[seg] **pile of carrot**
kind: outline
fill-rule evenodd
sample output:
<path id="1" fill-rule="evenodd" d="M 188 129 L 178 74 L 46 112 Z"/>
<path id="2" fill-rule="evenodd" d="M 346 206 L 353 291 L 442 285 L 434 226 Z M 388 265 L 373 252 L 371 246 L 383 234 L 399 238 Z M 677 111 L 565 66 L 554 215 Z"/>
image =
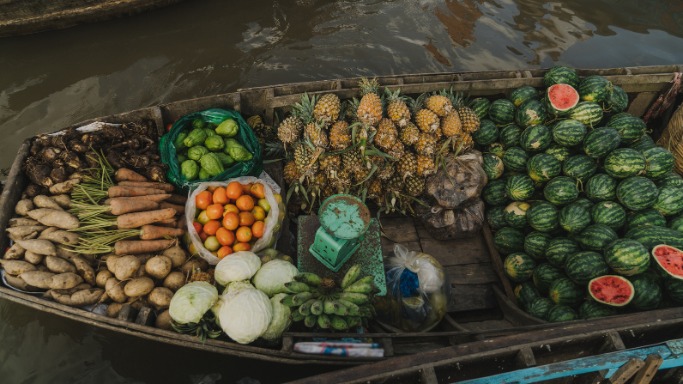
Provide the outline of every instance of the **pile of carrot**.
<path id="1" fill-rule="evenodd" d="M 79 218 L 80 226 L 74 230 L 80 234 L 80 240 L 74 251 L 79 253 L 98 254 L 113 252 L 118 255 L 151 253 L 163 251 L 177 243 L 177 238 L 183 235 L 185 231 L 182 218 L 186 197 L 174 194 L 174 186 L 167 183 L 151 181 L 133 170 L 120 168 L 109 177 L 105 176 L 78 184 L 72 196 L 71 212 Z"/>

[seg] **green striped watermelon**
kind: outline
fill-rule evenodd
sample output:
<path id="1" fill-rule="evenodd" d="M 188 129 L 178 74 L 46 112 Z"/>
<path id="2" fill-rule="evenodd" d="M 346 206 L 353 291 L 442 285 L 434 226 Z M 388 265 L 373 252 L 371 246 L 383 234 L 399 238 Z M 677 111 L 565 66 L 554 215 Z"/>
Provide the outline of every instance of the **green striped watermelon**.
<path id="1" fill-rule="evenodd" d="M 486 218 L 487 222 L 492 230 L 496 230 L 503 227 L 507 226 L 504 215 L 504 206 L 486 206 Z"/>
<path id="2" fill-rule="evenodd" d="M 555 143 L 563 146 L 570 147 L 576 146 L 582 143 L 586 134 L 587 130 L 586 126 L 582 123 L 576 120 L 570 119 L 564 119 L 557 122 L 552 128 L 552 137 Z"/>
<path id="3" fill-rule="evenodd" d="M 584 77 L 580 82 L 578 90 L 582 101 L 601 103 L 607 101 L 612 91 L 613 84 L 603 76 L 595 75 Z"/>
<path id="4" fill-rule="evenodd" d="M 525 128 L 543 123 L 547 118 L 547 112 L 544 103 L 535 99 L 530 99 L 521 104 L 517 109 L 515 116 L 515 120 L 518 125 Z"/>
<path id="5" fill-rule="evenodd" d="M 503 177 L 499 179 L 489 181 L 487 185 L 483 188 L 482 193 L 482 198 L 487 205 L 490 206 L 502 205 L 508 202 L 508 198 L 506 192 L 506 181 Z"/>
<path id="6" fill-rule="evenodd" d="M 522 309 L 526 309 L 532 302 L 540 296 L 538 291 L 532 281 L 525 281 L 514 286 L 513 292 L 518 304 Z"/>
<path id="7" fill-rule="evenodd" d="M 643 152 L 648 149 L 656 147 L 656 144 L 652 138 L 649 134 L 644 134 L 639 139 L 632 143 L 627 146 L 630 148 L 635 149 L 641 152 Z"/>
<path id="8" fill-rule="evenodd" d="M 599 318 L 607 316 L 612 316 L 618 314 L 618 311 L 613 307 L 598 303 L 591 298 L 587 298 L 581 305 L 579 308 L 579 316 L 583 319 L 590 319 Z"/>
<path id="9" fill-rule="evenodd" d="M 618 185 L 616 191 L 617 198 L 621 204 L 630 210 L 637 211 L 652 207 L 658 199 L 659 191 L 654 183 L 648 178 L 641 176 L 632 176 L 621 181 Z"/>
<path id="10" fill-rule="evenodd" d="M 505 152 L 505 147 L 502 143 L 498 142 L 495 142 L 487 146 L 487 152 L 491 153 L 501 158 L 504 156 Z"/>
<path id="11" fill-rule="evenodd" d="M 529 304 L 526 312 L 530 315 L 540 319 L 547 320 L 549 311 L 556 305 L 548 298 L 544 297 L 538 297 Z"/>
<path id="12" fill-rule="evenodd" d="M 477 144 L 484 146 L 494 143 L 499 137 L 499 131 L 497 126 L 491 120 L 485 119 L 480 120 L 480 125 L 478 129 L 471 134 L 473 141 Z"/>
<path id="13" fill-rule="evenodd" d="M 625 178 L 643 173 L 646 167 L 646 161 L 644 155 L 636 150 L 629 148 L 617 148 L 609 153 L 604 160 L 603 166 L 606 173 L 615 178 Z"/>
<path id="14" fill-rule="evenodd" d="M 572 308 L 566 305 L 554 305 L 548 312 L 547 316 L 547 320 L 552 323 L 556 323 L 560 322 L 571 321 L 578 319 L 578 315 L 576 311 Z"/>
<path id="15" fill-rule="evenodd" d="M 542 263 L 537 265 L 532 275 L 532 280 L 540 293 L 544 294 L 548 293 L 549 288 L 553 281 L 560 278 L 566 277 L 561 269 L 552 265 L 548 263 Z"/>
<path id="16" fill-rule="evenodd" d="M 506 184 L 506 193 L 509 198 L 516 201 L 520 201 L 529 199 L 533 194 L 535 190 L 534 183 L 532 179 L 525 174 L 521 174 L 517 175 L 512 175 L 507 177 Z"/>
<path id="17" fill-rule="evenodd" d="M 619 114 L 612 116 L 607 123 L 606 126 L 616 129 L 619 133 L 621 137 L 621 144 L 628 144 L 633 143 L 641 138 L 645 133 L 647 128 L 645 122 L 640 118 L 627 113 L 619 113 Z"/>
<path id="18" fill-rule="evenodd" d="M 625 225 L 626 221 L 626 212 L 620 204 L 612 201 L 602 201 L 595 203 L 591 211 L 591 216 L 594 223 L 599 224 L 603 224 L 617 231 Z"/>
<path id="19" fill-rule="evenodd" d="M 515 124 L 508 124 L 508 125 L 501 127 L 499 137 L 501 143 L 507 148 L 512 147 L 519 146 L 520 138 L 522 131 L 520 127 Z"/>
<path id="20" fill-rule="evenodd" d="M 568 255 L 578 252 L 581 250 L 579 246 L 575 241 L 568 238 L 561 237 L 557 237 L 550 240 L 546 249 L 546 258 L 549 263 L 557 267 L 563 268 Z"/>
<path id="21" fill-rule="evenodd" d="M 664 282 L 665 291 L 668 297 L 676 303 L 680 304 L 683 303 L 683 280 L 671 279 L 666 279 L 665 284 Z"/>
<path id="22" fill-rule="evenodd" d="M 532 277 L 534 268 L 536 267 L 536 263 L 532 257 L 522 252 L 515 252 L 508 254 L 504 261 L 504 272 L 508 278 L 514 282 L 520 282 L 528 280 Z"/>
<path id="23" fill-rule="evenodd" d="M 588 126 L 593 127 L 599 124 L 603 117 L 603 111 L 602 107 L 598 104 L 593 102 L 582 101 L 575 107 L 571 110 L 568 116 L 573 119 L 578 121 Z"/>
<path id="24" fill-rule="evenodd" d="M 584 285 L 594 278 L 609 273 L 610 269 L 600 253 L 592 251 L 581 251 L 568 256 L 565 262 L 565 272 L 571 280 L 580 285 Z"/>
<path id="25" fill-rule="evenodd" d="M 544 75 L 543 82 L 546 87 L 552 86 L 554 84 L 568 84 L 575 88 L 579 87 L 580 79 L 575 69 L 569 67 L 563 66 L 554 66 L 547 71 Z"/>
<path id="26" fill-rule="evenodd" d="M 679 215 L 674 217 L 673 217 L 669 220 L 668 227 L 668 228 L 676 230 L 680 232 L 683 232 L 683 215 Z"/>
<path id="27" fill-rule="evenodd" d="M 656 269 L 663 273 L 662 276 L 669 279 L 683 280 L 683 251 L 674 246 L 663 244 L 659 244 L 653 248 L 651 253 L 656 263 Z"/>
<path id="28" fill-rule="evenodd" d="M 617 233 L 609 227 L 603 224 L 591 224 L 584 229 L 576 238 L 577 243 L 585 250 L 597 251 L 601 251 L 618 238 Z"/>
<path id="29" fill-rule="evenodd" d="M 573 203 L 566 206 L 561 209 L 558 217 L 559 225 L 565 230 L 570 233 L 577 233 L 581 231 L 591 223 L 591 215 L 589 211 L 582 206 L 574 203 Z"/>
<path id="30" fill-rule="evenodd" d="M 660 213 L 654 209 L 645 209 L 640 211 L 634 212 L 629 213 L 627 219 L 627 230 L 643 226 L 666 226 L 666 218 Z"/>
<path id="31" fill-rule="evenodd" d="M 504 211 L 504 218 L 506 223 L 511 227 L 520 229 L 524 229 L 527 225 L 526 213 L 530 207 L 530 204 L 525 202 L 516 201 L 507 205 Z"/>
<path id="32" fill-rule="evenodd" d="M 630 280 L 634 288 L 634 296 L 631 301 L 630 306 L 637 310 L 652 310 L 658 308 L 662 300 L 663 292 L 657 276 L 653 273 L 649 273 L 645 273 L 629 277 Z"/>
<path id="33" fill-rule="evenodd" d="M 579 305 L 583 300 L 585 296 L 584 290 L 577 284 L 567 277 L 563 278 L 560 278 L 554 281 L 549 288 L 549 296 L 552 301 L 559 305 L 566 305 L 574 307 Z"/>
<path id="34" fill-rule="evenodd" d="M 499 252 L 504 255 L 507 255 L 514 252 L 522 252 L 524 245 L 524 235 L 522 231 L 518 229 L 510 227 L 503 227 L 496 231 L 493 237 L 494 245 Z"/>
<path id="35" fill-rule="evenodd" d="M 656 181 L 658 187 L 661 188 L 668 186 L 674 186 L 683 187 L 683 177 L 678 174 L 679 173 L 674 172 L 670 172 L 661 178 Z"/>
<path id="36" fill-rule="evenodd" d="M 584 187 L 584 192 L 589 199 L 593 201 L 612 200 L 616 199 L 617 180 L 606 174 L 602 173 L 597 173 L 588 179 Z"/>
<path id="37" fill-rule="evenodd" d="M 571 152 L 569 148 L 560 145 L 555 143 L 552 143 L 549 148 L 544 153 L 549 154 L 556 158 L 558 161 L 563 162 L 571 155 Z"/>
<path id="38" fill-rule="evenodd" d="M 483 97 L 479 97 L 471 100 L 468 105 L 475 113 L 479 118 L 481 120 L 488 116 L 488 113 L 491 103 L 489 99 Z"/>
<path id="39" fill-rule="evenodd" d="M 545 98 L 548 111 L 553 115 L 560 116 L 566 115 L 569 111 L 577 105 L 580 100 L 578 91 L 570 85 L 566 84 L 554 84 L 547 88 Z"/>
<path id="40" fill-rule="evenodd" d="M 663 215 L 666 216 L 672 216 L 677 214 L 683 212 L 683 187 L 673 186 L 665 186 L 660 189 L 656 200 L 652 207 Z"/>
<path id="41" fill-rule="evenodd" d="M 554 156 L 544 153 L 540 153 L 532 156 L 527 163 L 527 173 L 532 180 L 538 183 L 543 183 L 557 176 L 561 173 L 562 167 L 561 163 Z"/>
<path id="42" fill-rule="evenodd" d="M 565 176 L 559 176 L 547 182 L 543 190 L 543 194 L 547 201 L 556 205 L 565 205 L 577 199 L 579 194 L 575 179 Z"/>
<path id="43" fill-rule="evenodd" d="M 491 153 L 483 153 L 482 158 L 483 162 L 482 167 L 487 176 L 488 180 L 493 180 L 497 179 L 501 177 L 504 171 L 504 165 L 501 158 Z"/>
<path id="44" fill-rule="evenodd" d="M 548 232 L 552 231 L 558 227 L 558 212 L 555 206 L 545 201 L 539 201 L 532 203 L 531 207 L 527 212 L 527 223 L 534 229 L 541 232 Z"/>
<path id="45" fill-rule="evenodd" d="M 618 113 L 624 111 L 628 106 L 629 101 L 628 94 L 620 87 L 614 84 L 607 100 L 606 107 L 611 111 L 609 112 Z"/>
<path id="46" fill-rule="evenodd" d="M 651 249 L 660 244 L 666 244 L 678 248 L 683 248 L 683 233 L 672 229 L 660 226 L 640 226 L 630 229 L 624 236 L 625 238 L 629 238 L 637 241 L 644 245 L 647 249 Z"/>
<path id="47" fill-rule="evenodd" d="M 537 260 L 544 259 L 545 257 L 546 250 L 551 239 L 550 235 L 542 232 L 536 231 L 532 231 L 526 235 L 524 242 L 524 252 L 525 252 L 532 257 Z"/>
<path id="48" fill-rule="evenodd" d="M 621 307 L 630 303 L 634 296 L 634 288 L 630 281 L 623 276 L 615 275 L 604 275 L 593 279 L 588 284 L 588 292 L 593 299 L 599 303 L 617 307 Z"/>
<path id="49" fill-rule="evenodd" d="M 519 147 L 511 147 L 507 149 L 502 157 L 502 160 L 505 166 L 506 170 L 521 172 L 526 170 L 526 163 L 528 159 L 528 156 L 526 151 Z"/>
<path id="50" fill-rule="evenodd" d="M 619 147 L 621 141 L 621 137 L 617 131 L 613 128 L 597 128 L 586 134 L 583 146 L 584 153 L 589 156 L 596 159 L 605 157 L 609 153 Z"/>
<path id="51" fill-rule="evenodd" d="M 529 86 L 522 86 L 517 88 L 511 92 L 509 98 L 516 107 L 518 107 L 526 101 L 532 99 L 539 99 L 539 92 L 536 88 Z"/>
<path id="52" fill-rule="evenodd" d="M 592 202 L 588 199 L 584 197 L 580 197 L 572 203 L 583 207 L 589 211 L 589 213 L 595 203 Z"/>
<path id="53" fill-rule="evenodd" d="M 513 122 L 515 115 L 515 106 L 510 100 L 504 99 L 495 99 L 491 104 L 488 111 L 488 115 L 491 120 L 498 125 L 505 125 Z"/>
<path id="54" fill-rule="evenodd" d="M 675 160 L 674 156 L 671 152 L 664 148 L 655 146 L 642 152 L 646 160 L 645 175 L 652 179 L 657 179 L 663 177 L 673 171 Z"/>
<path id="55" fill-rule="evenodd" d="M 633 276 L 644 272 L 650 267 L 650 255 L 648 251 L 642 244 L 635 240 L 622 238 L 614 241 L 606 248 L 604 254 L 605 262 L 618 274 L 625 276 Z"/>
<path id="56" fill-rule="evenodd" d="M 563 174 L 573 178 L 583 183 L 596 173 L 598 166 L 595 160 L 586 155 L 579 154 L 567 158 L 563 164 Z"/>
<path id="57" fill-rule="evenodd" d="M 552 137 L 550 129 L 546 126 L 541 124 L 538 124 L 527 128 L 520 134 L 520 147 L 528 152 L 538 152 L 543 151 L 549 147 L 551 143 Z"/>

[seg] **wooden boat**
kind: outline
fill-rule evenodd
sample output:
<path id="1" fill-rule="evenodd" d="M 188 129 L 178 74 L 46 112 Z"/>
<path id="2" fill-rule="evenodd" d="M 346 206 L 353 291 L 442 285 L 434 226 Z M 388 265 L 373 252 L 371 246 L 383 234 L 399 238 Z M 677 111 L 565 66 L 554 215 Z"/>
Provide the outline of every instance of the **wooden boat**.
<path id="1" fill-rule="evenodd" d="M 29 0 L 7 0 L 0 2 L 0 37 L 29 34 L 48 30 L 61 29 L 74 26 L 80 24 L 108 20 L 114 18 L 137 13 L 169 5 L 181 0 L 117 0 L 113 1 L 101 0 L 92 1 L 78 0 L 51 1 Z"/>
<path id="2" fill-rule="evenodd" d="M 447 315 L 437 327 L 428 332 L 416 333 L 400 332 L 374 325 L 364 334 L 316 333 L 293 330 L 284 334 L 281 344 L 275 346 L 261 344 L 241 345 L 225 339 L 211 339 L 203 342 L 194 337 L 152 327 L 155 312 L 148 308 L 137 310 L 126 308 L 114 319 L 93 311 L 70 307 L 0 285 L 0 297 L 35 309 L 79 322 L 152 341 L 245 358 L 291 364 L 313 364 L 334 366 L 357 365 L 394 357 L 421 358 L 446 349 L 474 356 L 479 352 L 473 345 L 488 346 L 483 340 L 502 340 L 500 346 L 513 348 L 530 340 L 516 335 L 544 335 L 549 339 L 561 337 L 568 341 L 587 330 L 600 329 L 605 333 L 622 325 L 647 328 L 655 318 L 662 323 L 679 321 L 683 310 L 675 308 L 612 317 L 607 320 L 577 321 L 567 324 L 548 324 L 523 312 L 516 306 L 513 292 L 507 279 L 503 274 L 500 256 L 492 245 L 490 230 L 486 227 L 474 237 L 449 241 L 435 241 L 425 228 L 411 218 L 390 216 L 381 218 L 383 232 L 382 249 L 386 255 L 393 247 L 393 241 L 398 241 L 411 249 L 419 249 L 434 256 L 445 268 L 451 288 Z M 80 122 L 75 127 L 98 121 L 113 123 L 153 121 L 161 134 L 165 125 L 189 113 L 210 108 L 238 109 L 244 116 L 261 115 L 267 124 L 272 122 L 273 116 L 299 100 L 304 91 L 310 94 L 333 92 L 343 99 L 357 95 L 357 79 L 342 79 L 243 89 L 230 93 L 170 103 Z M 406 94 L 417 94 L 451 87 L 473 96 L 498 96 L 523 85 L 542 87 L 543 70 L 444 73 L 378 77 L 380 85 L 399 89 Z M 621 86 L 630 96 L 629 112 L 641 116 L 661 93 L 669 89 L 675 74 L 683 70 L 681 65 L 579 70 L 580 75 L 600 74 Z M 325 337 L 338 338 L 360 336 L 379 342 L 385 351 L 384 358 L 352 357 L 304 354 L 293 350 L 294 343 Z M 22 171 L 22 165 L 28 155 L 31 140 L 27 140 L 20 147 L 0 199 L 0 248 L 9 245 L 5 230 L 27 181 Z M 275 163 L 268 165 L 267 170 L 277 180 L 282 167 Z M 665 113 L 661 119 L 651 121 L 651 126 L 664 127 L 668 118 Z M 288 237 L 283 236 L 278 246 L 284 250 L 291 245 Z"/>

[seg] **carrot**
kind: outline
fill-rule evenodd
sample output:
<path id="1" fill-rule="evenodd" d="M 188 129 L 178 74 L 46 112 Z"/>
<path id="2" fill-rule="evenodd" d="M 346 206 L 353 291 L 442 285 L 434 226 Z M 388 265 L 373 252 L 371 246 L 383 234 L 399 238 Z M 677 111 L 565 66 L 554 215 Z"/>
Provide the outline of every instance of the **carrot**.
<path id="1" fill-rule="evenodd" d="M 137 200 L 145 200 L 150 201 L 161 202 L 166 200 L 172 195 L 167 193 L 159 193 L 161 194 L 146 195 L 138 196 L 118 197 L 114 198 L 123 201 L 129 201 L 133 202 Z M 111 199 L 104 200 L 104 204 L 108 204 Z"/>
<path id="2" fill-rule="evenodd" d="M 117 182 L 124 181 L 148 181 L 146 177 L 130 169 L 124 168 L 119 168 L 115 173 L 114 177 Z"/>
<path id="3" fill-rule="evenodd" d="M 125 240 L 117 241 L 114 245 L 114 250 L 116 255 L 132 255 L 144 253 L 160 252 L 171 247 L 177 243 L 177 239 L 164 239 L 160 240 Z"/>
<path id="4" fill-rule="evenodd" d="M 160 207 L 163 208 L 171 208 L 175 209 L 178 213 L 184 213 L 185 211 L 185 206 L 183 205 L 175 204 L 168 202 L 165 201 L 160 203 Z"/>
<path id="5" fill-rule="evenodd" d="M 120 186 L 131 187 L 137 187 L 152 188 L 159 189 L 163 190 L 167 192 L 173 192 L 176 188 L 171 184 L 159 182 L 153 182 L 131 181 L 121 181 L 116 184 Z"/>
<path id="6" fill-rule="evenodd" d="M 118 198 L 114 198 L 109 201 L 110 212 L 114 215 L 119 215 L 134 212 L 139 212 L 155 210 L 160 208 L 160 203 L 154 201 L 146 200 L 121 200 Z"/>
<path id="7" fill-rule="evenodd" d="M 167 227 L 177 228 L 177 221 L 174 217 L 173 219 L 169 219 L 160 221 L 155 223 L 157 225 Z"/>
<path id="8" fill-rule="evenodd" d="M 173 194 L 167 199 L 165 200 L 169 202 L 170 203 L 182 205 L 185 205 L 187 201 L 187 196 L 177 195 L 178 194 Z"/>
<path id="9" fill-rule="evenodd" d="M 176 215 L 176 209 L 168 208 L 150 211 L 129 213 L 121 215 L 116 218 L 116 224 L 118 228 L 123 229 L 140 228 L 142 225 L 156 223 L 164 220 L 171 219 Z"/>
<path id="10" fill-rule="evenodd" d="M 109 188 L 107 193 L 109 198 L 120 197 L 128 197 L 148 195 L 163 194 L 167 192 L 160 189 L 153 188 L 137 187 L 117 186 L 113 186 Z"/>
<path id="11" fill-rule="evenodd" d="M 140 239 L 145 240 L 149 240 L 160 239 L 168 237 L 178 237 L 184 234 L 184 229 L 178 228 L 166 227 L 151 225 L 143 225 L 140 230 Z"/>

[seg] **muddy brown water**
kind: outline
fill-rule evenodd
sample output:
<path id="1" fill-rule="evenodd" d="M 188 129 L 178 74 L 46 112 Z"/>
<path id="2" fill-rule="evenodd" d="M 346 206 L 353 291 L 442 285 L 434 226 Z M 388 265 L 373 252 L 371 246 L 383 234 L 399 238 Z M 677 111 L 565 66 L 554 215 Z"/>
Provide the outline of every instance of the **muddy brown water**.
<path id="1" fill-rule="evenodd" d="M 495 0 L 342 1 L 298 0 L 231 2 L 216 0 L 189 0 L 173 6 L 117 20 L 26 36 L 0 39 L 0 169 L 9 167 L 22 140 L 40 133 L 54 131 L 78 121 L 172 101 L 233 91 L 245 87 L 333 78 L 427 72 L 541 68 L 558 64 L 593 68 L 683 63 L 683 2 L 672 0 L 585 0 L 568 2 L 528 0 Z M 322 368 L 284 366 L 208 354 L 122 336 L 0 300 L 0 383 L 194 383 L 277 382 L 322 372 Z"/>

